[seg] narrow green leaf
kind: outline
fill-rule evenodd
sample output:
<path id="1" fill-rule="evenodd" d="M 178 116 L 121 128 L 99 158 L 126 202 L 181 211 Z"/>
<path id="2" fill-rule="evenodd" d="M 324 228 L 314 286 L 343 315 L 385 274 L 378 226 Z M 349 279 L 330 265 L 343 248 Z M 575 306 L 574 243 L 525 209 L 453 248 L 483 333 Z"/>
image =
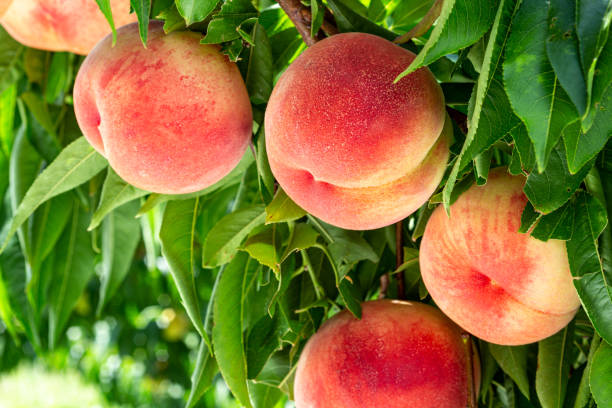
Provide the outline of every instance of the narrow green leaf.
<path id="1" fill-rule="evenodd" d="M 214 377 L 218 370 L 216 362 L 209 350 L 209 348 L 203 340 L 199 346 L 195 368 L 191 378 L 192 387 L 190 391 L 186 405 L 187 408 L 191 408 L 194 407 L 204 394 L 212 385 Z"/>
<path id="2" fill-rule="evenodd" d="M 572 123 L 563 130 L 563 137 L 567 153 L 568 168 L 573 173 L 577 173 L 592 159 L 603 149 L 605 145 L 612 135 L 612 115 L 609 114 L 612 107 L 612 86 L 609 86 L 602 96 L 598 105 L 591 110 L 592 122 L 586 133 L 582 128 L 579 122 Z"/>
<path id="3" fill-rule="evenodd" d="M 591 399 L 591 392 L 589 380 L 589 376 L 591 369 L 595 353 L 598 350 L 601 339 L 597 334 L 592 338 L 587 359 L 587 363 L 585 368 L 582 374 L 574 403 L 573 408 L 586 408 Z"/>
<path id="4" fill-rule="evenodd" d="M 576 9 L 576 29 L 579 42 L 580 55 L 582 64 L 583 71 L 587 77 L 587 83 L 590 88 L 594 73 L 594 65 L 608 36 L 608 33 L 612 11 L 612 3 L 607 0 L 578 0 L 575 5 Z"/>
<path id="5" fill-rule="evenodd" d="M 295 225 L 284 252 L 281 258 L 281 262 L 283 262 L 287 259 L 289 255 L 295 252 L 317 246 L 317 240 L 320 234 L 309 225 L 304 223 L 299 223 Z"/>
<path id="6" fill-rule="evenodd" d="M 542 216 L 533 230 L 531 234 L 534 238 L 544 241 L 551 239 L 566 240 L 570 240 L 574 226 L 574 216 L 575 212 L 573 207 L 568 201 L 565 205 L 549 214 Z"/>
<path id="7" fill-rule="evenodd" d="M 108 214 L 116 208 L 130 201 L 148 194 L 148 192 L 137 188 L 127 183 L 117 175 L 115 171 L 109 166 L 107 170 L 107 175 L 103 186 L 99 203 L 97 208 L 92 217 L 88 230 L 92 230 L 96 228 Z"/>
<path id="8" fill-rule="evenodd" d="M 487 32 L 493 23 L 496 12 L 496 4 L 486 0 L 445 0 L 436 24 L 426 44 L 409 67 L 396 78 L 395 82 L 419 68 L 430 64 L 447 54 L 451 54 L 476 42 Z"/>
<path id="9" fill-rule="evenodd" d="M 469 119 L 468 133 L 460 154 L 455 162 L 443 191 L 443 202 L 448 211 L 453 190 L 459 173 L 479 154 L 488 148 L 497 140 L 501 138 L 521 122 L 513 112 L 503 87 L 501 65 L 502 53 L 509 35 L 509 26 L 517 8 L 516 0 L 502 0 L 495 17 L 483 59 L 480 75 L 472 96 L 473 105 Z"/>
<path id="10" fill-rule="evenodd" d="M 489 343 L 488 348 L 495 360 L 500 366 L 505 373 L 509 375 L 519 388 L 522 394 L 529 398 L 529 382 L 527 370 L 527 362 L 528 346 L 503 346 Z"/>
<path id="11" fill-rule="evenodd" d="M 281 338 L 286 329 L 282 325 L 278 313 L 272 318 L 267 315 L 263 316 L 253 327 L 248 334 L 246 349 L 247 373 L 247 377 L 251 379 L 255 378 L 261 371 L 266 363 L 274 352 L 280 349 L 281 345 Z"/>
<path id="12" fill-rule="evenodd" d="M 117 37 L 116 28 L 115 26 L 110 3 L 110 0 L 96 0 L 96 4 L 97 3 L 101 11 L 108 22 L 112 31 L 113 38 L 112 43 L 113 47 L 116 43 Z"/>
<path id="13" fill-rule="evenodd" d="M 147 43 L 149 21 L 149 17 L 151 9 L 151 0 L 130 0 L 130 3 L 136 14 L 138 19 L 139 31 L 142 42 L 145 48 Z"/>
<path id="14" fill-rule="evenodd" d="M 200 201 L 198 197 L 190 200 L 172 201 L 166 205 L 159 237 L 162 248 L 162 252 L 168 263 L 171 274 L 179 292 L 183 304 L 192 323 L 201 336 L 210 346 L 210 340 L 203 327 L 203 322 L 200 309 L 194 273 L 196 268 L 195 245 L 196 224 Z"/>
<path id="15" fill-rule="evenodd" d="M 209 232 L 204 243 L 203 254 L 203 263 L 204 267 L 215 267 L 229 262 L 236 252 L 242 242 L 251 231 L 256 227 L 263 224 L 265 220 L 265 216 L 264 207 L 260 205 L 250 207 L 238 210 L 223 217 Z"/>
<path id="16" fill-rule="evenodd" d="M 37 178 L 31 186 L 17 209 L 8 232 L 0 249 L 3 250 L 10 238 L 24 221 L 43 203 L 51 198 L 76 187 L 89 180 L 107 166 L 107 161 L 93 149 L 82 136 L 64 149 L 60 154 Z"/>
<path id="17" fill-rule="evenodd" d="M 552 153 L 546 170 L 542 173 L 533 172 L 528 177 L 524 189 L 525 193 L 537 211 L 547 214 L 557 209 L 567 202 L 578 188 L 590 170 L 592 164 L 585 166 L 576 174 L 571 174 L 568 168 L 565 150 L 563 144 L 559 144 Z"/>
<path id="18" fill-rule="evenodd" d="M 90 237 L 86 230 L 87 222 L 87 214 L 80 210 L 76 202 L 72 209 L 72 220 L 60 238 L 57 247 L 55 257 L 54 275 L 49 288 L 49 348 L 54 349 L 73 309 L 87 284 L 94 273 L 94 266 L 95 254 L 92 248 Z"/>
<path id="19" fill-rule="evenodd" d="M 279 187 L 273 199 L 265 209 L 266 215 L 265 224 L 293 221 L 303 217 L 308 213 L 300 207 Z"/>
<path id="20" fill-rule="evenodd" d="M 267 266 L 277 272 L 280 270 L 280 265 L 278 255 L 275 244 L 275 232 L 274 228 L 267 228 L 259 233 L 248 238 L 242 248 L 253 258 L 263 265 Z"/>
<path id="21" fill-rule="evenodd" d="M 245 254 L 239 252 L 225 269 L 220 279 L 214 305 L 214 323 L 212 335 L 215 354 L 220 371 L 226 383 L 234 395 L 242 405 L 248 408 L 252 407 L 249 397 L 247 382 L 247 371 L 243 332 L 244 307 L 243 303 L 248 272 L 258 265 Z"/>
<path id="22" fill-rule="evenodd" d="M 125 278 L 129 270 L 137 247 L 140 241 L 141 233 L 140 223 L 135 217 L 140 203 L 136 200 L 118 207 L 105 218 L 101 228 L 101 240 L 102 262 L 100 274 L 100 292 L 97 311 L 98 316 L 110 297 L 112 297 Z"/>
<path id="23" fill-rule="evenodd" d="M 548 33 L 547 10 L 539 0 L 524 0 L 512 23 L 511 33 L 507 44 L 505 61 L 503 65 L 505 86 L 511 104 L 516 114 L 524 121 L 533 144 L 538 168 L 541 173 L 545 169 L 550 153 L 560 138 L 562 129 L 569 123 L 578 118 L 578 113 L 559 83 L 547 57 L 546 50 L 546 38 Z M 524 83 L 529 83 L 530 87 L 525 87 Z"/>
<path id="24" fill-rule="evenodd" d="M 272 408 L 279 407 L 278 404 L 281 400 L 284 394 L 279 388 L 256 382 L 250 380 L 248 384 L 249 391 L 253 404 L 254 408 Z"/>
<path id="25" fill-rule="evenodd" d="M 0 29 L 0 93 L 2 93 L 18 79 L 19 75 L 17 68 L 21 54 L 25 48 L 25 47 L 11 37 L 2 26 Z"/>
<path id="26" fill-rule="evenodd" d="M 224 3 L 219 13 L 215 14 L 212 19 L 207 28 L 206 36 L 200 41 L 203 43 L 213 44 L 231 41 L 240 38 L 237 28 L 246 20 L 257 17 L 257 11 L 249 0 L 231 0 Z"/>
<path id="27" fill-rule="evenodd" d="M 391 41 L 395 39 L 398 35 L 378 25 L 356 12 L 354 7 L 346 6 L 342 1 L 336 0 L 328 0 L 327 3 L 332 11 L 339 30 L 341 32 L 362 32 L 377 35 Z M 362 3 L 356 3 L 360 5 Z"/>
<path id="28" fill-rule="evenodd" d="M 536 391 L 540 402 L 543 408 L 563 408 L 571 363 L 570 349 L 572 345 L 573 335 L 573 324 L 572 323 L 556 334 L 539 342 L 538 347 L 538 367 L 536 371 Z"/>
<path id="29" fill-rule="evenodd" d="M 575 22 L 576 2 L 572 0 L 551 0 L 548 9 L 548 36 L 546 42 L 547 55 L 559 81 L 576 107 L 580 115 L 586 114 L 587 106 L 587 88 L 585 78 L 581 66 Z"/>
<path id="30" fill-rule="evenodd" d="M 14 127 L 15 111 L 17 99 L 17 88 L 16 84 L 13 84 L 6 88 L 4 92 L 0 93 L 0 148 L 6 161 L 8 162 L 14 141 L 15 136 Z"/>
<path id="31" fill-rule="evenodd" d="M 72 58 L 68 52 L 57 52 L 53 54 L 50 66 L 47 73 L 46 87 L 44 91 L 44 96 L 47 103 L 52 104 L 57 98 L 61 96 L 68 85 L 68 82 L 72 80 L 71 76 L 70 76 L 72 69 L 71 65 L 73 57 Z"/>
<path id="32" fill-rule="evenodd" d="M 593 396 L 599 407 L 607 407 L 612 406 L 612 388 L 610 385 L 612 382 L 612 346 L 604 341 L 600 345 L 594 356 L 589 376 L 591 389 Z"/>
<path id="33" fill-rule="evenodd" d="M 253 44 L 250 49 L 250 54 L 245 82 L 251 101 L 255 104 L 262 104 L 267 102 L 272 91 L 273 85 L 273 64 L 272 51 L 269 39 L 263 26 L 256 22 L 252 32 Z"/>
<path id="34" fill-rule="evenodd" d="M 219 2 L 219 0 L 176 0 L 176 5 L 179 12 L 185 20 L 187 25 L 188 25 L 205 20 L 208 16 L 215 8 Z"/>

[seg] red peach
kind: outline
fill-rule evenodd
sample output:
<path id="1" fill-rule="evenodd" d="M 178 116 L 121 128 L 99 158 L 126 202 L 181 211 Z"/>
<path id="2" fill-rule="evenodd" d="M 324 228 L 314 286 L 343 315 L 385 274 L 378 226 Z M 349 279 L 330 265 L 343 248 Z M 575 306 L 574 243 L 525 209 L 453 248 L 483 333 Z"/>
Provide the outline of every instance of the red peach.
<path id="1" fill-rule="evenodd" d="M 25 45 L 30 47 L 54 51 L 66 51 L 85 55 L 93 48 L 98 41 L 111 32 L 110 26 L 94 0 L 0 0 L 0 24 L 18 41 Z M 136 21 L 136 14 L 130 14 L 130 0 L 110 0 L 115 26 L 119 26 Z"/>
<path id="2" fill-rule="evenodd" d="M 385 300 L 379 300 L 362 303 L 362 318 L 358 320 L 345 310 L 326 322 L 307 343 L 300 357 L 295 378 L 294 392 L 296 408 L 344 408 L 367 407 L 403 408 L 407 407 L 430 408 L 465 408 L 468 404 L 470 390 L 479 388 L 480 368 L 477 355 L 465 343 L 460 329 L 435 308 L 421 303 Z M 476 386 L 470 386 L 470 377 Z M 472 368 L 468 349 L 472 355 Z"/>
<path id="3" fill-rule="evenodd" d="M 518 345 L 534 342 L 550 336 L 568 324 L 579 308 L 579 299 L 573 285 L 564 241 L 554 239 L 544 242 L 518 232 L 521 222 L 521 215 L 527 199 L 523 192 L 525 177 L 508 175 L 506 168 L 492 170 L 485 186 L 473 186 L 450 207 L 450 219 L 441 206 L 435 210 L 426 227 L 420 251 L 420 263 L 423 280 L 433 299 L 443 312 L 467 331 L 489 342 L 506 345 Z"/>
<path id="4" fill-rule="evenodd" d="M 160 21 L 150 23 L 147 48 L 143 48 L 138 32 L 136 23 L 119 28 L 117 44 L 113 47 L 110 35 L 101 41 L 88 56 L 81 67 L 75 83 L 74 94 L 75 111 L 81 129 L 94 148 L 107 158 L 111 166 L 123 179 L 139 188 L 160 193 L 175 194 L 198 191 L 216 182 L 232 170 L 244 154 L 252 131 L 252 111 L 246 88 L 237 66 L 220 53 L 217 46 L 199 44 L 200 35 L 193 32 L 175 32 L 165 35 Z"/>
<path id="5" fill-rule="evenodd" d="M 276 85 L 268 103 L 265 120 L 267 153 L 273 174 L 290 197 L 307 211 L 329 223 L 348 229 L 371 229 L 385 226 L 404 218 L 423 205 L 437 187 L 443 175 L 448 157 L 452 126 L 444 127 L 445 119 L 444 97 L 434 77 L 427 68 L 421 69 L 393 84 L 394 79 L 416 58 L 414 54 L 380 37 L 362 33 L 347 33 L 333 36 L 317 43 L 300 55 L 283 74 Z"/>

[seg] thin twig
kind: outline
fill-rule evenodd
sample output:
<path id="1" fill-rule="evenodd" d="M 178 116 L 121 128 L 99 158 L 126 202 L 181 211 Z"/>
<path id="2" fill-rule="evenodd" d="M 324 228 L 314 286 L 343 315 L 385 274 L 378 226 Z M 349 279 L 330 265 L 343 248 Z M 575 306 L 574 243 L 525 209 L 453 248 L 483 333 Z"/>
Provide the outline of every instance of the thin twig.
<path id="1" fill-rule="evenodd" d="M 399 44 L 405 43 L 409 41 L 413 38 L 419 37 L 425 34 L 430 28 L 440 15 L 442 8 L 443 4 L 443 0 L 436 0 L 425 16 L 420 20 L 418 24 L 405 34 L 396 38 L 393 42 Z"/>

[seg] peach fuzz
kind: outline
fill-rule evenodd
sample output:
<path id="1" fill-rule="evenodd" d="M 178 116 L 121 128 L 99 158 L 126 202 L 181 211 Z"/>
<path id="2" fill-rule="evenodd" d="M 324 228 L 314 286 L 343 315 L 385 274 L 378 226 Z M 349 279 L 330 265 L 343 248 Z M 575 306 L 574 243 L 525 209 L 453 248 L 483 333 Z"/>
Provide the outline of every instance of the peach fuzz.
<path id="1" fill-rule="evenodd" d="M 473 186 L 450 207 L 450 218 L 441 206 L 435 210 L 426 227 L 420 250 L 420 263 L 423 280 L 433 299 L 443 312 L 467 331 L 489 342 L 505 345 L 518 345 L 538 341 L 554 334 L 569 323 L 579 308 L 579 299 L 573 285 L 564 242 L 559 240 L 540 241 L 527 234 L 518 233 L 522 212 L 527 200 L 523 192 L 525 177 L 508 175 L 506 168 L 492 170 L 485 186 Z"/>
<path id="2" fill-rule="evenodd" d="M 477 353 L 472 351 L 472 370 L 469 363 L 468 346 L 464 343 L 461 330 L 438 310 L 423 303 L 386 300 L 379 300 L 362 303 L 362 318 L 358 320 L 345 310 L 327 321 L 307 343 L 299 359 L 295 379 L 294 392 L 296 408 L 344 408 L 367 407 L 403 408 L 408 407 L 431 408 L 463 408 L 467 406 L 470 390 L 478 388 L 480 369 Z M 469 383 L 471 377 L 475 386 L 471 387 Z"/>
<path id="3" fill-rule="evenodd" d="M 53 51 L 67 51 L 79 54 L 86 55 L 95 45 L 99 41 L 111 31 L 110 25 L 94 0 L 0 0 L 0 23 L 14 39 L 29 47 Z M 110 3 L 114 21 L 116 27 L 136 21 L 136 14 L 130 14 L 130 0 L 111 0 Z"/>
<path id="4" fill-rule="evenodd" d="M 249 142 L 252 130 L 252 111 L 246 88 L 237 66 L 220 53 L 217 46 L 199 44 L 200 35 L 192 32 L 174 32 L 165 36 L 161 21 L 150 22 L 147 49 L 142 46 L 136 23 L 119 28 L 117 45 L 112 48 L 112 37 L 108 36 L 96 46 L 83 63 L 77 76 L 74 91 L 75 112 L 82 131 L 93 147 L 107 158 L 112 168 L 127 182 L 144 190 L 169 194 L 189 193 L 200 190 L 218 181 L 233 169 L 243 155 Z"/>
<path id="5" fill-rule="evenodd" d="M 270 97 L 265 117 L 266 145 L 271 169 L 281 186 L 294 201 L 312 214 L 327 222 L 346 229 L 373 229 L 388 225 L 408 216 L 426 202 L 438 185 L 445 170 L 452 133 L 450 122 L 444 127 L 446 119 L 443 93 L 428 68 L 422 68 L 394 84 L 394 80 L 415 58 L 414 54 L 380 37 L 362 33 L 337 34 L 319 42 L 303 52 L 281 76 Z"/>

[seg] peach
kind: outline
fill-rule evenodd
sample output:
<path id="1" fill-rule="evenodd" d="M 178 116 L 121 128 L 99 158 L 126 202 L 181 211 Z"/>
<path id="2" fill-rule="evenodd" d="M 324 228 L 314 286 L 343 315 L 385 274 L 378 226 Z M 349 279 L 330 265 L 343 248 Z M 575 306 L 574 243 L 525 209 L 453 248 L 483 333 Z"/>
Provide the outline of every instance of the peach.
<path id="1" fill-rule="evenodd" d="M 523 192 L 525 177 L 509 175 L 506 168 L 492 169 L 485 186 L 473 186 L 450 207 L 450 219 L 441 206 L 435 210 L 426 227 L 420 251 L 420 263 L 423 280 L 433 299 L 443 312 L 465 330 L 489 342 L 505 345 L 518 345 L 538 341 L 552 335 L 569 323 L 579 308 L 579 299 L 573 285 L 564 241 L 557 240 L 540 241 L 527 234 L 518 233 L 522 212 L 527 200 Z"/>
<path id="2" fill-rule="evenodd" d="M 345 310 L 326 322 L 307 343 L 298 362 L 294 387 L 296 408 L 344 408 L 367 407 L 403 408 L 407 407 L 430 408 L 465 408 L 468 404 L 470 390 L 477 388 L 470 385 L 470 377 L 475 385 L 479 383 L 480 371 L 477 354 L 464 343 L 461 330 L 438 310 L 423 303 L 385 300 L 379 300 L 362 303 L 362 318 L 358 320 Z M 472 355 L 472 368 L 468 349 Z"/>
<path id="3" fill-rule="evenodd" d="M 85 55 L 106 35 L 111 32 L 110 26 L 94 0 L 0 0 L 0 24 L 18 41 L 27 46 L 52 51 L 66 51 Z M 111 8 L 115 25 L 119 26 L 136 21 L 136 14 L 130 14 L 130 0 L 110 0 Z"/>
<path id="4" fill-rule="evenodd" d="M 140 42 L 137 23 L 119 28 L 117 44 L 113 47 L 111 35 L 103 39 L 86 58 L 77 75 L 74 90 L 74 103 L 77 119 L 83 133 L 95 149 L 107 158 L 112 168 L 127 182 L 144 190 L 169 194 L 189 193 L 200 190 L 216 182 L 232 170 L 244 154 L 252 132 L 252 112 L 248 94 L 237 66 L 220 53 L 218 46 L 199 44 L 200 35 L 193 32 L 174 32 L 165 36 L 161 21 L 150 22 L 147 49 Z"/>
<path id="5" fill-rule="evenodd" d="M 444 98 L 440 87 L 428 68 L 423 68 L 393 84 L 394 79 L 416 58 L 414 54 L 380 37 L 362 33 L 346 33 L 332 36 L 317 43 L 302 53 L 283 74 L 274 88 L 267 107 L 265 122 L 267 152 L 273 174 L 289 196 L 307 211 L 327 222 L 346 229 L 373 229 L 388 225 L 408 216 L 425 203 L 438 186 L 446 167 L 452 133 L 450 122 L 446 124 Z"/>

